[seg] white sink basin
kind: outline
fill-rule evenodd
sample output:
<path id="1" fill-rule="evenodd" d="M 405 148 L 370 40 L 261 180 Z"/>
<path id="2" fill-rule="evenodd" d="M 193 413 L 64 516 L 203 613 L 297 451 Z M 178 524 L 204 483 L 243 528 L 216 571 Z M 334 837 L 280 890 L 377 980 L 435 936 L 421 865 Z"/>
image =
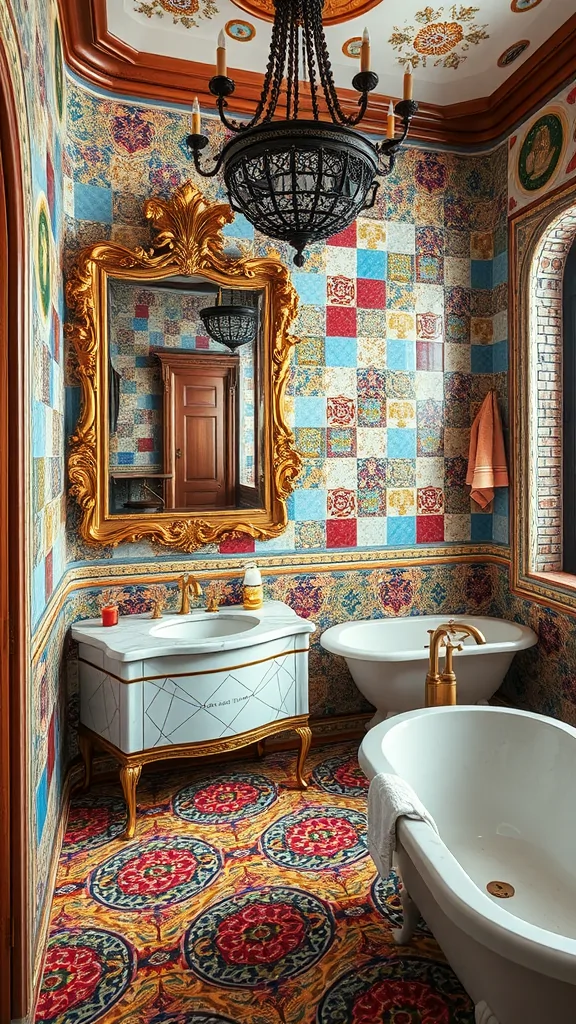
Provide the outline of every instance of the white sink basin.
<path id="1" fill-rule="evenodd" d="M 150 634 L 160 638 L 182 640 L 193 643 L 198 643 L 215 638 L 229 636 L 251 630 L 260 623 L 260 619 L 252 616 L 243 616 L 225 615 L 219 612 L 201 615 L 179 622 L 160 625 L 150 630 Z"/>

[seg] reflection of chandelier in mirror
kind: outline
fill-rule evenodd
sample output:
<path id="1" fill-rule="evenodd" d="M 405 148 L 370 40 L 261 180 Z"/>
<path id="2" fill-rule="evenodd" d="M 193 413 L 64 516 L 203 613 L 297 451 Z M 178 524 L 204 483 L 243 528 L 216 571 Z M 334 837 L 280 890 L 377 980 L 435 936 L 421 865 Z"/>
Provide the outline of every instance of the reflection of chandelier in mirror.
<path id="1" fill-rule="evenodd" d="M 242 214 L 267 237 L 287 241 L 296 249 L 295 264 L 302 267 L 304 246 L 327 238 L 351 224 L 362 210 L 373 206 L 378 185 L 375 177 L 389 174 L 418 107 L 412 99 L 412 78 L 409 67 L 404 77 L 404 98 L 394 109 L 390 101 L 387 120 L 387 138 L 375 145 L 354 130 L 366 114 L 369 93 L 377 87 L 378 77 L 370 68 L 370 41 L 365 29 L 360 56 L 360 70 L 351 83 L 360 96 L 357 113 L 346 115 L 338 98 L 322 23 L 323 0 L 276 0 L 270 52 L 260 97 L 252 118 L 244 122 L 231 120 L 226 116 L 227 99 L 235 90 L 235 82 L 227 76 L 224 32 L 220 33 L 217 52 L 217 73 L 208 84 L 216 99 L 221 121 L 232 134 L 210 170 L 201 166 L 199 156 L 209 141 L 201 132 L 199 102 L 194 103 L 191 134 L 187 140 L 197 172 L 208 178 L 222 169 L 232 209 Z M 273 120 L 283 91 L 285 95 L 285 119 Z M 395 118 L 401 121 L 401 133 L 396 137 Z"/>
<path id="2" fill-rule="evenodd" d="M 246 304 L 245 293 L 241 292 L 241 303 L 234 304 L 234 290 L 230 290 L 230 303 L 222 303 L 222 291 L 220 289 L 216 305 L 200 309 L 199 314 L 210 338 L 234 351 L 242 345 L 253 341 L 256 336 L 258 325 L 258 306 Z"/>

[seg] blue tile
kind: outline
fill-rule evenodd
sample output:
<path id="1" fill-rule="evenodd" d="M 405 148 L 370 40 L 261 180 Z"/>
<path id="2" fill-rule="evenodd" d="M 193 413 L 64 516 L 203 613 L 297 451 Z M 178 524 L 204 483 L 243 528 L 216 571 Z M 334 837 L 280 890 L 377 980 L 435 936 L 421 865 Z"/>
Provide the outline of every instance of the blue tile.
<path id="1" fill-rule="evenodd" d="M 387 428 L 387 458 L 392 459 L 398 458 L 405 459 L 409 459 L 416 458 L 416 430 L 409 428 Z"/>
<path id="2" fill-rule="evenodd" d="M 150 347 L 164 347 L 164 336 L 163 332 L 157 331 L 151 331 L 149 337 Z"/>
<path id="3" fill-rule="evenodd" d="M 45 563 L 43 558 L 33 569 L 32 576 L 32 624 L 35 625 L 40 618 L 44 610 L 46 602 L 45 597 Z"/>
<path id="4" fill-rule="evenodd" d="M 327 495 L 325 489 L 301 489 L 294 492 L 294 518 L 298 521 L 322 521 L 326 519 L 327 509 Z"/>
<path id="5" fill-rule="evenodd" d="M 471 284 L 472 288 L 483 289 L 491 289 L 493 282 L 493 260 L 471 260 Z"/>
<path id="6" fill-rule="evenodd" d="M 147 409 L 151 410 L 156 409 L 160 409 L 163 401 L 162 396 L 151 394 L 140 394 L 137 399 L 137 409 Z"/>
<path id="7" fill-rule="evenodd" d="M 492 540 L 492 513 L 472 513 L 471 518 L 471 542 L 480 542 Z"/>
<path id="8" fill-rule="evenodd" d="M 396 516 L 387 518 L 387 546 L 412 545 L 416 543 L 416 517 L 412 516 Z"/>
<path id="9" fill-rule="evenodd" d="M 322 427 L 326 426 L 326 399 L 321 397 L 297 397 L 295 399 L 295 425 L 298 427 Z"/>
<path id="10" fill-rule="evenodd" d="M 48 801 L 48 789 L 47 766 L 45 766 L 40 779 L 36 792 L 36 833 L 37 843 L 40 844 L 47 815 Z"/>
<path id="11" fill-rule="evenodd" d="M 397 370 L 414 370 L 416 363 L 416 348 L 415 341 L 405 340 L 388 339 L 386 343 L 386 364 L 388 369 Z"/>
<path id="12" fill-rule="evenodd" d="M 495 488 L 493 509 L 494 515 L 506 517 L 508 516 L 509 506 L 509 489 L 506 487 Z"/>
<path id="13" fill-rule="evenodd" d="M 357 343 L 356 338 L 340 337 L 327 337 L 325 343 L 325 365 L 329 367 L 356 367 L 357 363 Z"/>
<path id="14" fill-rule="evenodd" d="M 294 492 L 289 495 L 286 503 L 287 511 L 287 516 L 289 521 L 294 521 L 295 517 L 294 506 L 294 500 L 295 496 Z"/>
<path id="15" fill-rule="evenodd" d="M 494 343 L 492 347 L 493 351 L 493 372 L 496 373 L 508 371 L 508 340 L 498 342 Z"/>
<path id="16" fill-rule="evenodd" d="M 493 373 L 493 347 L 490 345 L 471 345 L 471 369 L 472 373 Z"/>
<path id="17" fill-rule="evenodd" d="M 387 253 L 382 251 L 363 249 L 357 250 L 357 278 L 363 278 L 381 280 L 385 280 L 387 271 Z"/>
<path id="18" fill-rule="evenodd" d="M 134 465 L 135 454 L 134 452 L 117 452 L 117 461 L 118 465 Z"/>
<path id="19" fill-rule="evenodd" d="M 75 183 L 74 188 L 74 210 L 75 218 L 79 220 L 86 220 L 108 224 L 112 224 L 112 190 L 104 187 Z"/>
<path id="20" fill-rule="evenodd" d="M 305 305 L 325 305 L 326 301 L 326 276 L 323 274 L 318 274 L 303 272 L 292 272 L 292 281 L 297 290 L 301 303 Z"/>
<path id="21" fill-rule="evenodd" d="M 33 457 L 43 457 L 46 453 L 46 429 L 45 425 L 46 417 L 46 406 L 41 402 L 33 399 L 32 408 L 32 453 Z M 77 423 L 77 415 L 80 405 L 80 388 L 66 388 L 66 398 L 68 401 L 68 391 L 74 390 L 78 400 L 75 409 L 76 416 L 70 423 L 71 431 Z"/>
<path id="22" fill-rule="evenodd" d="M 231 238 L 254 239 L 254 226 L 241 214 L 236 214 L 233 222 L 224 226 L 223 231 L 223 235 Z"/>
<path id="23" fill-rule="evenodd" d="M 508 544 L 509 540 L 509 524 L 508 517 L 494 514 L 493 517 L 493 523 L 492 538 L 494 542 L 502 544 Z"/>
<path id="24" fill-rule="evenodd" d="M 132 329 L 135 331 L 148 331 L 149 325 L 149 320 L 146 318 L 134 318 L 132 321 Z"/>
<path id="25" fill-rule="evenodd" d="M 493 264 L 493 286 L 508 282 L 508 255 L 506 250 L 494 257 Z"/>

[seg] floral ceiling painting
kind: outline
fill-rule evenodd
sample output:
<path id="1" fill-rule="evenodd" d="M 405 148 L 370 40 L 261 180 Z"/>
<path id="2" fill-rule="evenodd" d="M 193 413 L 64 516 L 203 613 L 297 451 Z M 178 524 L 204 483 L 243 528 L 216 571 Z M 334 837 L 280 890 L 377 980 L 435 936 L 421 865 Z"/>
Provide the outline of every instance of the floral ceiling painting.
<path id="1" fill-rule="evenodd" d="M 408 24 L 401 28 L 395 26 L 389 42 L 398 55 L 396 60 L 403 65 L 410 64 L 414 69 L 422 65 L 426 67 L 429 60 L 436 66 L 457 69 L 467 58 L 467 52 L 471 46 L 476 46 L 490 37 L 486 31 L 487 25 L 481 25 L 476 22 L 476 17 L 479 13 L 479 7 L 470 7 L 453 5 L 448 8 L 441 7 L 437 9 L 429 6 L 417 12 L 414 17 L 415 24 Z"/>
<path id="2" fill-rule="evenodd" d="M 337 87 L 350 89 L 364 26 L 370 31 L 372 68 L 379 76 L 378 94 L 395 97 L 401 93 L 403 68 L 411 66 L 414 73 L 414 96 L 419 102 L 448 105 L 489 96 L 564 25 L 574 13 L 574 0 L 476 0 L 472 4 L 438 0 L 427 5 L 426 0 L 324 0 L 323 15 L 327 42 Z M 229 72 L 265 73 L 269 54 L 275 0 L 106 0 L 108 31 L 135 50 L 199 64 L 205 76 L 206 65 L 214 54 L 219 30 L 227 32 L 227 60 Z"/>

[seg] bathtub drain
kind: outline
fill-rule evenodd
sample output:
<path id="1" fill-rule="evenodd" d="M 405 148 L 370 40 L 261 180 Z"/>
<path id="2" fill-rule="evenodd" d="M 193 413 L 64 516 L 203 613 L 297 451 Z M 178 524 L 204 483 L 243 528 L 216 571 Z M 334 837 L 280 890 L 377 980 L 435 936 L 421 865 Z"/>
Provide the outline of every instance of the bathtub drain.
<path id="1" fill-rule="evenodd" d="M 487 891 L 492 895 L 499 898 L 505 899 L 513 897 L 515 894 L 515 890 L 513 886 L 507 882 L 497 881 L 490 881 L 486 887 Z"/>

